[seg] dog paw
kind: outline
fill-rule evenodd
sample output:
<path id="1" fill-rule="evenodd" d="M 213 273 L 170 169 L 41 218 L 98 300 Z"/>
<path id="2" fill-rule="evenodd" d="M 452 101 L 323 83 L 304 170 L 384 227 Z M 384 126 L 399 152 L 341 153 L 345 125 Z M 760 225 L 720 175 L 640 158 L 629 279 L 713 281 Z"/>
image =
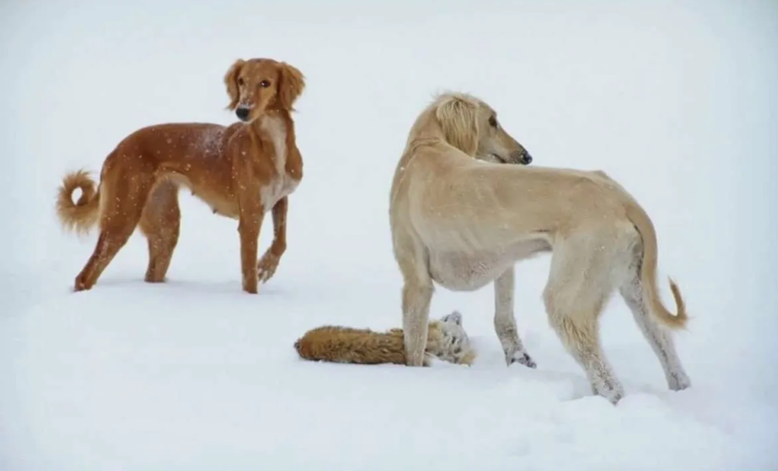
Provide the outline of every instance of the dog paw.
<path id="1" fill-rule="evenodd" d="M 691 386 L 691 382 L 689 378 L 685 373 L 681 372 L 674 372 L 667 377 L 668 381 L 668 385 L 671 390 L 676 391 L 680 391 L 688 388 Z"/>
<path id="2" fill-rule="evenodd" d="M 75 279 L 73 291 L 78 292 L 85 291 L 91 289 L 91 286 L 85 281 L 80 277 L 79 277 Z"/>
<path id="3" fill-rule="evenodd" d="M 258 293 L 258 289 L 256 285 L 252 286 L 248 284 L 244 284 L 243 287 L 243 291 L 249 294 L 256 294 Z"/>
<path id="4" fill-rule="evenodd" d="M 525 352 L 518 351 L 509 357 L 508 362 L 509 367 L 511 364 L 518 363 L 525 366 L 529 368 L 535 369 L 537 366 L 534 360 Z"/>
<path id="5" fill-rule="evenodd" d="M 258 283 L 257 278 L 250 275 L 244 275 L 243 279 L 242 286 L 243 291 L 249 294 L 258 294 Z"/>
<path id="6" fill-rule="evenodd" d="M 280 258 L 271 252 L 266 252 L 262 257 L 258 263 L 258 280 L 262 283 L 266 282 L 273 277 L 278 266 Z"/>
<path id="7" fill-rule="evenodd" d="M 599 391 L 595 391 L 594 394 L 604 398 L 614 405 L 617 405 L 618 403 L 625 395 L 622 387 L 620 385 L 613 388 L 608 389 L 604 388 Z"/>

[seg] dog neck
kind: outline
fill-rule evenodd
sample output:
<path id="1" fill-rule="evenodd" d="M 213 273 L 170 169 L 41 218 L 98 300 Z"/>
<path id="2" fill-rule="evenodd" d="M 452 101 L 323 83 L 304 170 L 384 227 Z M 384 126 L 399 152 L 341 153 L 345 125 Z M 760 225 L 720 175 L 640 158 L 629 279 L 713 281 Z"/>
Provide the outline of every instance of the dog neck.
<path id="1" fill-rule="evenodd" d="M 261 148 L 269 146 L 274 150 L 273 163 L 276 170 L 279 174 L 283 174 L 285 171 L 289 149 L 289 135 L 291 130 L 291 126 L 289 113 L 282 110 L 269 110 L 249 125 L 249 131 L 254 142 Z"/>

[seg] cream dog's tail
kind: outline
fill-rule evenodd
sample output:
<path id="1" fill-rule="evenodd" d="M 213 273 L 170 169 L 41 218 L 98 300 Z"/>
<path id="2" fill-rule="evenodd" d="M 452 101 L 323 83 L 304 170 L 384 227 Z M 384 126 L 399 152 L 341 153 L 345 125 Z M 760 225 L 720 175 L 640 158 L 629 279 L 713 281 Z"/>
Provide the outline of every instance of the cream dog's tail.
<path id="1" fill-rule="evenodd" d="M 643 257 L 640 276 L 644 294 L 644 298 L 650 310 L 659 321 L 666 326 L 673 329 L 680 329 L 685 327 L 688 319 L 684 300 L 679 287 L 673 280 L 669 279 L 670 288 L 676 305 L 677 313 L 673 314 L 664 306 L 659 296 L 656 280 L 656 274 L 658 254 L 657 237 L 653 224 L 643 209 L 637 203 L 629 202 L 627 206 L 627 216 L 637 229 L 641 236 L 643 244 Z"/>

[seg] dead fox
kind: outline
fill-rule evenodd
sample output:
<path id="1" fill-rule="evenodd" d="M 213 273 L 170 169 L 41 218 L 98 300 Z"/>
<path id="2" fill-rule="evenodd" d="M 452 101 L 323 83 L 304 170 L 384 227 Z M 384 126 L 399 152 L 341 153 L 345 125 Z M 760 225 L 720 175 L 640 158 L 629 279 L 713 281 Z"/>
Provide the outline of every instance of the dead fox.
<path id="1" fill-rule="evenodd" d="M 406 360 L 403 339 L 403 330 L 395 328 L 385 332 L 376 332 L 369 329 L 360 329 L 337 326 L 323 326 L 310 330 L 293 344 L 300 357 L 307 360 L 359 364 L 383 364 L 388 363 L 406 365 Z M 430 366 L 430 361 L 433 356 L 449 363 L 471 365 L 476 355 L 462 326 L 462 316 L 457 310 L 441 318 L 430 321 L 428 332 L 424 362 L 424 366 Z"/>

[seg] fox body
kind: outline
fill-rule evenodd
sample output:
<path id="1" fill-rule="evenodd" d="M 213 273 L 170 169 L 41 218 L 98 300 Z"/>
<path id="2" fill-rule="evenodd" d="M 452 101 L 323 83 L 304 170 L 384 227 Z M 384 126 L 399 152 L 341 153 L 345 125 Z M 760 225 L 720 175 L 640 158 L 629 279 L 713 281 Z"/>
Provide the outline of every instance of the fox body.
<path id="1" fill-rule="evenodd" d="M 359 364 L 393 364 L 406 365 L 406 357 L 403 340 L 403 329 L 391 329 L 386 332 L 377 332 L 371 330 L 337 326 L 323 326 L 311 330 L 295 342 L 294 346 L 300 357 L 307 360 Z M 470 345 L 468 336 L 462 326 L 462 315 L 455 311 L 441 318 L 430 321 L 428 331 L 424 362 L 424 366 L 429 366 L 432 356 L 451 363 L 470 365 L 477 355 Z"/>

